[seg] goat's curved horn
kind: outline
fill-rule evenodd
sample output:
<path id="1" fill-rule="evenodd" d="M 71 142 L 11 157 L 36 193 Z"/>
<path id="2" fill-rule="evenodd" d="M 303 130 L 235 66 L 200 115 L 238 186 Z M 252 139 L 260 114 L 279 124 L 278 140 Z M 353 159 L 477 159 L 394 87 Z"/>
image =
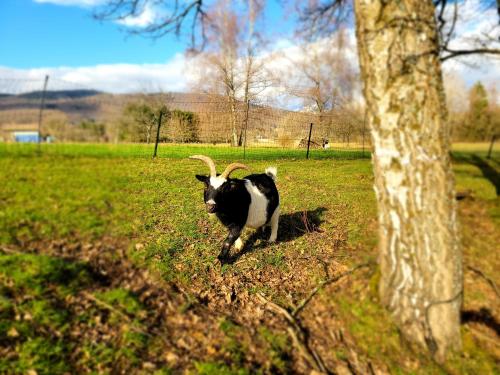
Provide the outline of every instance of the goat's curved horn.
<path id="1" fill-rule="evenodd" d="M 213 160 L 207 156 L 201 155 L 195 155 L 188 157 L 191 159 L 201 160 L 207 164 L 210 170 L 210 177 L 216 177 L 216 169 L 215 164 Z"/>
<path id="2" fill-rule="evenodd" d="M 231 163 L 231 164 L 227 166 L 223 173 L 220 176 L 227 179 L 229 177 L 230 173 L 237 169 L 244 169 L 249 170 L 249 169 L 246 165 L 239 163 Z"/>

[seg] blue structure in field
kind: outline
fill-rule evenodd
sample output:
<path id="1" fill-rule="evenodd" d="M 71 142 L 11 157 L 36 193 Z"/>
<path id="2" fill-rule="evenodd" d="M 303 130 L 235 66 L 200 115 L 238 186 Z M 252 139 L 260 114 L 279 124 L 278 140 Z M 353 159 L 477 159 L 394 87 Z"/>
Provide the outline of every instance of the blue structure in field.
<path id="1" fill-rule="evenodd" d="M 13 135 L 15 142 L 24 143 L 35 143 L 39 142 L 40 137 L 38 132 L 36 131 L 21 131 L 17 132 L 14 132 Z"/>

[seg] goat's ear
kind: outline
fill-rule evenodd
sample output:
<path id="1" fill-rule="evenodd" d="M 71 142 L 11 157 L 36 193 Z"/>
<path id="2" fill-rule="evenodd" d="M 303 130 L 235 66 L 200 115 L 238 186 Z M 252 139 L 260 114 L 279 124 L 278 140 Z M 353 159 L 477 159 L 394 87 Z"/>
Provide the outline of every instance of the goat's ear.
<path id="1" fill-rule="evenodd" d="M 197 179 L 202 182 L 206 184 L 208 184 L 208 178 L 209 180 L 208 176 L 200 175 L 195 175 L 196 179 Z"/>

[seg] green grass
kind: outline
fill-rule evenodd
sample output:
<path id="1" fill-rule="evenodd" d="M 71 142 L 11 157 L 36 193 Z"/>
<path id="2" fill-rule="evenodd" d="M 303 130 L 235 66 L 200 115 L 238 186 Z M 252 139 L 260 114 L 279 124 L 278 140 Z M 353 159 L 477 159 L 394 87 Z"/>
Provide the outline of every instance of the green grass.
<path id="1" fill-rule="evenodd" d="M 73 373 L 110 367 L 115 369 L 141 365 L 138 353 L 155 351 L 155 343 L 147 337 L 133 328 L 141 328 L 140 317 L 145 315 L 144 308 L 134 295 L 124 289 L 108 289 L 102 292 L 91 292 L 98 284 L 86 263 L 65 260 L 49 256 L 29 254 L 0 255 L 0 343 L 11 348 L 8 356 L 0 357 L 0 373 L 25 373 L 29 370 L 34 370 L 41 374 L 54 374 Z M 67 302 L 78 297 L 84 291 L 90 293 L 100 300 L 116 309 L 107 316 L 108 310 L 100 311 L 98 307 L 90 305 L 81 311 L 75 311 L 72 304 Z M 107 338 L 97 335 L 95 339 L 85 338 L 91 332 L 96 333 L 108 327 L 115 327 L 116 336 Z M 115 311 L 135 317 L 130 321 L 124 322 L 123 317 Z M 81 337 L 77 339 L 71 334 L 77 330 L 81 330 Z"/>
<path id="2" fill-rule="evenodd" d="M 495 374 L 498 369 L 495 356 L 482 348 L 467 327 L 462 328 L 463 353 L 454 353 L 444 366 L 439 365 L 420 352 L 416 352 L 405 342 L 401 338 L 396 328 L 391 322 L 389 315 L 380 305 L 376 295 L 370 294 L 361 298 L 357 294 L 353 296 L 333 296 L 331 308 L 338 312 L 342 320 L 348 323 L 349 331 L 358 347 L 365 356 L 375 363 L 382 363 L 390 368 L 393 373 L 400 374 L 479 374 Z M 344 356 L 345 352 L 341 350 L 336 355 Z"/>
<path id="3" fill-rule="evenodd" d="M 10 359 L 6 357 L 0 358 L 0 372 L 5 373 L 10 371 L 24 373 L 31 369 L 35 369 L 40 373 L 61 373 L 72 370 L 70 366 L 64 359 L 74 348 L 73 344 L 64 340 L 70 315 L 65 309 L 61 308 L 65 298 L 74 294 L 81 288 L 90 285 L 91 279 L 84 264 L 64 261 L 60 259 L 37 255 L 0 255 L 0 293 L 1 297 L 0 312 L 0 337 L 7 338 L 18 354 L 17 358 Z"/>
<path id="4" fill-rule="evenodd" d="M 95 241 L 104 237 L 118 239 L 129 247 L 131 257 L 140 265 L 157 271 L 165 279 L 188 287 L 196 273 L 198 283 L 210 282 L 210 268 L 214 263 L 226 231 L 218 222 L 210 220 L 205 213 L 201 185 L 194 177 L 195 173 L 206 173 L 206 165 L 185 158 L 191 154 L 202 153 L 212 155 L 220 168 L 235 159 L 241 160 L 241 150 L 226 147 L 200 146 L 160 146 L 160 158 L 153 160 L 149 157 L 152 147 L 143 145 L 43 145 L 41 155 L 37 154 L 35 145 L 0 145 L 0 244 L 23 246 L 34 242 L 43 243 L 59 238 L 70 242 Z M 313 160 L 304 160 L 302 150 L 290 152 L 278 149 L 250 149 L 247 163 L 255 173 L 270 165 L 278 166 L 278 182 L 282 203 L 281 239 L 275 244 L 259 248 L 262 239 L 256 240 L 256 250 L 245 256 L 243 266 L 229 265 L 222 270 L 223 277 L 236 277 L 244 266 L 270 277 L 294 273 L 290 261 L 302 257 L 311 259 L 327 254 L 337 262 L 349 265 L 375 256 L 376 236 L 376 210 L 371 163 L 369 159 L 355 159 L 332 152 L 325 160 L 313 154 Z M 9 337 L 19 355 L 15 359 L 0 358 L 0 373 L 12 369 L 21 373 L 35 368 L 39 374 L 71 372 L 84 365 L 91 371 L 117 363 L 125 366 L 138 366 L 140 352 L 155 350 L 149 339 L 129 329 L 120 334 L 119 341 L 109 344 L 96 343 L 89 340 L 81 343 L 80 363 L 66 360 L 77 344 L 64 336 L 76 318 L 60 307 L 67 297 L 92 287 L 95 283 L 85 264 L 41 255 L 0 255 L 0 337 Z M 397 373 L 411 373 L 411 366 L 404 363 L 399 350 L 399 335 L 376 299 L 376 281 L 372 281 L 368 295 L 362 298 L 354 291 L 339 292 L 326 300 L 331 311 L 337 311 L 366 357 L 389 366 Z M 496 252 L 491 239 L 500 227 L 500 211 L 492 171 L 498 171 L 500 153 L 495 151 L 493 160 L 485 160 L 483 147 L 477 159 L 468 150 L 455 153 L 454 168 L 458 190 L 472 189 L 475 203 L 484 211 L 486 236 L 476 236 L 476 223 L 466 226 L 463 233 L 467 259 L 472 259 L 489 275 L 494 275 L 497 263 L 488 256 Z M 216 360 L 195 362 L 194 371 L 202 374 L 247 373 L 240 368 L 247 347 L 239 342 L 239 328 L 230 321 L 221 321 L 220 328 L 226 336 L 225 345 L 232 359 L 230 364 Z M 464 329 L 464 347 L 470 359 L 458 357 L 450 363 L 450 371 L 470 373 L 488 373 L 494 366 L 490 354 L 475 341 L 468 329 Z M 287 335 L 264 328 L 259 331 L 260 343 L 267 348 L 270 369 L 286 373 L 289 364 Z M 122 288 L 92 292 L 96 297 L 130 316 L 133 325 L 140 326 L 140 318 L 145 309 L 133 294 Z M 264 280 L 248 285 L 248 293 L 263 292 L 277 302 L 287 303 L 287 291 L 275 288 Z M 325 232 L 306 234 L 300 231 L 300 216 L 304 211 Z M 317 282 L 322 276 L 305 270 L 298 274 L 308 286 Z M 418 357 L 423 369 L 438 373 L 443 371 L 426 358 Z M 488 298 L 482 289 L 465 297 L 473 303 Z M 92 325 L 94 310 L 80 317 L 86 325 Z M 331 348 L 340 361 L 348 354 L 343 348 Z M 120 317 L 110 312 L 110 324 L 120 325 Z M 32 318 L 15 320 L 17 315 Z M 237 171 L 234 176 L 243 176 L 245 172 Z M 408 357 L 413 354 L 401 348 Z"/>
<path id="5" fill-rule="evenodd" d="M 125 237 L 145 244 L 144 259 L 164 274 L 165 278 L 189 278 L 191 273 L 217 257 L 219 240 L 225 236 L 225 230 L 217 223 L 209 222 L 204 212 L 201 184 L 193 177 L 197 173 L 206 173 L 206 166 L 196 161 L 186 160 L 113 157 L 94 158 L 85 156 L 69 158 L 58 155 L 52 156 L 43 154 L 40 158 L 33 155 L 26 158 L 9 155 L 0 158 L 0 180 L 5 181 L 0 193 L 0 241 L 4 243 L 24 243 L 55 238 L 94 239 L 104 236 Z M 320 213 L 326 229 L 337 227 L 345 231 L 349 224 L 348 211 L 360 219 L 352 234 L 351 241 L 362 237 L 374 244 L 374 236 L 364 237 L 364 225 L 375 215 L 370 161 L 365 159 L 354 162 L 346 160 L 285 160 L 269 162 L 257 161 L 248 163 L 254 172 L 263 171 L 268 165 L 277 165 L 279 173 L 279 186 L 282 197 L 282 213 L 296 216 L 305 210 Z M 262 263 L 280 267 L 286 246 L 282 245 L 272 252 L 260 254 Z M 293 243 L 299 251 L 306 251 L 308 244 L 304 237 L 299 236 Z M 182 263 L 180 270 L 172 268 L 177 261 Z M 228 160 L 217 161 L 222 168 Z M 211 229 L 200 232 L 200 225 Z M 242 176 L 244 172 L 238 171 L 234 176 Z M 308 197 L 304 197 L 304 191 L 309 191 Z"/>
<path id="6" fill-rule="evenodd" d="M 40 145 L 32 144 L 14 144 L 0 143 L 0 155 L 23 157 L 30 157 L 38 154 L 47 156 L 104 158 L 115 157 L 140 158 L 151 158 L 154 150 L 154 144 L 92 144 L 86 143 L 44 144 Z M 158 149 L 158 158 L 182 159 L 194 154 L 204 153 L 215 159 L 242 160 L 306 159 L 306 148 L 254 147 L 248 148 L 201 144 L 159 144 Z M 367 147 L 364 153 L 362 148 L 342 147 L 325 150 L 321 149 L 311 149 L 309 155 L 310 159 L 349 159 L 370 158 L 370 153 Z"/>

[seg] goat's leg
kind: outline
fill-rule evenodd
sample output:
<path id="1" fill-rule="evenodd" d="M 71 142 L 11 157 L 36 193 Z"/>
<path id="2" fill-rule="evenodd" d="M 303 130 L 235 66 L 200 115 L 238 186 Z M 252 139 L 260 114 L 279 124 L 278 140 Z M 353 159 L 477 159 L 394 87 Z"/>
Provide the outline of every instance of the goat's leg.
<path id="1" fill-rule="evenodd" d="M 242 240 L 241 239 L 241 234 L 240 237 L 236 238 L 238 239 L 236 240 L 234 245 L 235 249 L 240 250 L 243 248 L 243 244 L 244 245 Z"/>
<path id="2" fill-rule="evenodd" d="M 280 210 L 279 206 L 277 206 L 271 218 L 271 222 L 270 220 L 271 226 L 271 234 L 269 240 L 269 242 L 276 242 L 278 227 Z"/>
<path id="3" fill-rule="evenodd" d="M 241 233 L 243 228 L 241 227 L 235 226 L 229 228 L 229 233 L 222 246 L 222 248 L 221 252 L 218 257 L 219 261 L 222 261 L 220 262 L 225 264 L 228 259 L 229 254 L 231 246 L 234 244 L 237 239 L 239 239 Z"/>

